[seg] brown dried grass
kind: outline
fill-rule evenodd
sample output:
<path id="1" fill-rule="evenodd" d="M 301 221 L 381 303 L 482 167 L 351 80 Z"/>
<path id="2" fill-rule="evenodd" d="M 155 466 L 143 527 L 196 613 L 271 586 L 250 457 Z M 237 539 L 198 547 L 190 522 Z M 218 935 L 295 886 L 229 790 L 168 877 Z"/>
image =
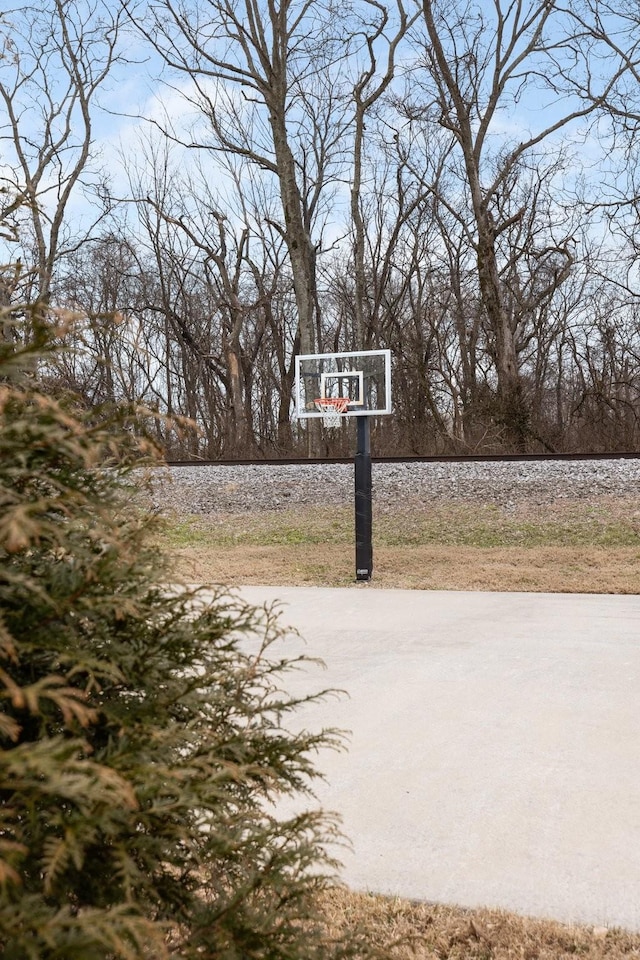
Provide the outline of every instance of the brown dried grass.
<path id="1" fill-rule="evenodd" d="M 390 960 L 501 960 L 572 960 L 577 956 L 590 960 L 615 960 L 640 957 L 640 935 L 603 927 L 564 925 L 551 920 L 532 919 L 497 910 L 466 910 L 461 908 L 388 898 L 336 889 L 326 894 L 320 905 L 326 919 L 328 935 L 339 940 L 348 931 L 360 928 L 366 931 L 365 937 L 375 944 L 390 944 L 386 952 Z"/>
<path id="2" fill-rule="evenodd" d="M 374 587 L 415 589 L 543 592 L 640 593 L 640 525 L 636 501 L 603 499 L 597 502 L 564 502 L 550 507 L 523 504 L 513 510 L 490 503 L 417 504 L 383 505 L 374 515 Z M 191 581 L 236 584 L 347 586 L 354 582 L 353 512 L 339 507 L 312 507 L 269 512 L 217 515 L 174 524 L 170 539 L 178 573 Z"/>
<path id="3" fill-rule="evenodd" d="M 640 593 L 640 549 L 627 547 L 603 548 L 524 547 L 492 548 L 455 547 L 381 547 L 374 547 L 374 574 L 372 585 L 377 587 L 412 589 L 635 594 Z M 352 552 L 334 544 L 325 545 L 247 546 L 182 547 L 175 551 L 176 571 L 191 582 L 213 583 L 306 586 L 350 586 L 354 581 Z"/>

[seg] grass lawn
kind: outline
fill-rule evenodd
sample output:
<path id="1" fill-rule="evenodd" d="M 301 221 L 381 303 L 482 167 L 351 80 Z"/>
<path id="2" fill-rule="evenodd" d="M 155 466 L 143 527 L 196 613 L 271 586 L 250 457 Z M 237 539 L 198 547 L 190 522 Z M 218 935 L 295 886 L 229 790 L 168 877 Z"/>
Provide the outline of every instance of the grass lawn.
<path id="1" fill-rule="evenodd" d="M 490 503 L 436 504 L 428 508 L 421 503 L 374 507 L 374 586 L 391 588 L 551 592 L 640 593 L 640 513 L 636 501 L 602 498 L 596 502 L 562 502 L 553 506 L 502 508 Z M 349 586 L 354 578 L 354 512 L 341 507 L 315 507 L 284 510 L 225 514 L 171 521 L 165 542 L 175 557 L 177 572 L 191 581 L 237 584 Z"/>
<path id="2" fill-rule="evenodd" d="M 513 505 L 508 508 L 485 503 L 375 505 L 374 510 L 374 587 L 431 589 L 621 593 L 640 593 L 640 504 L 633 500 L 603 498 L 589 502 L 561 502 L 551 506 Z M 414 960 L 545 960 L 580 957 L 592 960 L 640 957 L 640 934 L 524 918 L 505 912 L 410 902 L 336 889 L 321 903 L 330 936 L 340 939 L 342 931 L 354 926 L 364 927 L 371 943 L 400 945 L 387 951 L 390 959 Z M 162 544 L 174 555 L 176 572 L 189 581 L 234 584 L 351 586 L 354 578 L 354 522 L 352 509 L 315 507 L 171 519 Z"/>

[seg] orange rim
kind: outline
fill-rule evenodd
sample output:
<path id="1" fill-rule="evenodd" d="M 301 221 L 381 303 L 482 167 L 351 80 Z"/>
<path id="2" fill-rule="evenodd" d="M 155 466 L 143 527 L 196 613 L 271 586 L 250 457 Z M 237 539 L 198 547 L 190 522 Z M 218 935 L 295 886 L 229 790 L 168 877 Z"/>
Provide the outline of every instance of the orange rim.
<path id="1" fill-rule="evenodd" d="M 341 414 L 346 413 L 350 402 L 349 397 L 342 397 L 338 398 L 318 398 L 314 400 L 314 402 L 318 408 L 326 410 L 327 412 L 332 411 Z"/>

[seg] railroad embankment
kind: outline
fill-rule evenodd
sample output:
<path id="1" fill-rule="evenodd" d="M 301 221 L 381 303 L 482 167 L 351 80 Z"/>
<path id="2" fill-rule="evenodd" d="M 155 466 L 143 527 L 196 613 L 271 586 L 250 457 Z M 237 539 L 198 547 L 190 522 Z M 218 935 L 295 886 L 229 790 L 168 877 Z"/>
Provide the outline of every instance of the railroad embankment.
<path id="1" fill-rule="evenodd" d="M 377 511 L 418 503 L 475 502 L 492 503 L 507 509 L 525 504 L 540 507 L 564 501 L 602 501 L 603 497 L 630 499 L 640 495 L 640 457 L 603 459 L 505 461 L 411 462 L 373 463 L 374 497 Z M 353 503 L 353 466 L 349 464 L 259 464 L 245 465 L 172 466 L 157 471 L 155 478 L 155 500 L 159 508 L 173 510 L 179 515 L 201 515 L 287 509 L 293 506 L 347 506 Z"/>

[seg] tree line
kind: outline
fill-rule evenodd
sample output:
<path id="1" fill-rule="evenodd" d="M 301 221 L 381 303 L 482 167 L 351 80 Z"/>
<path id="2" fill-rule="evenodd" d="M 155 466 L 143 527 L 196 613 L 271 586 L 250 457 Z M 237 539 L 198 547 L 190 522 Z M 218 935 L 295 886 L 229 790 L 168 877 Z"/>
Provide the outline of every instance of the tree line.
<path id="1" fill-rule="evenodd" d="M 393 414 L 374 423 L 374 444 L 378 454 L 408 454 L 638 450 L 640 446 L 640 333 L 638 325 L 638 163 L 640 14 L 627 1 L 463 0 L 358 0 L 337 6 L 330 0 L 198 0 L 194 4 L 48 0 L 3 14 L 0 230 L 5 251 L 0 300 L 16 314 L 26 302 L 74 318 L 65 337 L 68 350 L 40 375 L 55 389 L 72 389 L 88 408 L 122 398 L 161 413 L 154 427 L 168 457 L 276 456 L 351 452 L 353 424 L 330 431 L 291 416 L 295 354 L 389 347 L 393 357 Z M 97 122 L 126 76 L 138 76 L 143 62 L 156 83 L 158 109 L 143 111 L 117 173 L 102 163 L 95 147 Z M 186 417 L 198 426 L 197 432 L 182 429 Z"/>

